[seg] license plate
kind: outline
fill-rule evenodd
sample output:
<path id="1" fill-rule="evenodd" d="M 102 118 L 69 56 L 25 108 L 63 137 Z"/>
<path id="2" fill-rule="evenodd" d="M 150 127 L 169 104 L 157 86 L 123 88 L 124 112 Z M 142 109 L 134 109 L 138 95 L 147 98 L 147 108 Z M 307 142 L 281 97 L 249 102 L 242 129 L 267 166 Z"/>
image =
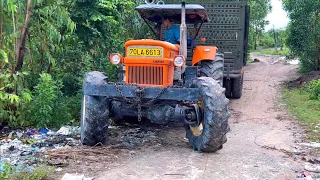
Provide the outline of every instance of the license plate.
<path id="1" fill-rule="evenodd" d="M 160 48 L 129 48 L 129 56 L 139 56 L 143 57 L 141 56 L 148 57 L 162 57 L 163 55 L 163 50 Z"/>

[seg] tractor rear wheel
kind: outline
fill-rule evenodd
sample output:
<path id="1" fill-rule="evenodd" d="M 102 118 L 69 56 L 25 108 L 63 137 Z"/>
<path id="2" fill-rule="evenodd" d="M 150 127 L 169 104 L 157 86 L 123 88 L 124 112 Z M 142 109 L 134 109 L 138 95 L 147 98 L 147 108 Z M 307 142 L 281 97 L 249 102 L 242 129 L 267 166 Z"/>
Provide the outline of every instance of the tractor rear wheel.
<path id="1" fill-rule="evenodd" d="M 222 86 L 223 82 L 223 78 L 224 62 L 224 55 L 221 53 L 216 53 L 216 57 L 215 60 L 205 60 L 201 61 L 200 74 L 201 77 L 211 77 L 215 80 Z"/>
<path id="2" fill-rule="evenodd" d="M 210 152 L 214 152 L 218 150 L 222 149 L 222 145 L 227 141 L 226 134 L 230 129 L 228 123 L 228 119 L 230 116 L 228 109 L 228 104 L 229 100 L 225 96 L 225 89 L 215 80 L 211 78 L 207 77 L 199 77 L 196 81 L 194 85 L 200 90 L 200 94 L 199 105 L 202 112 L 202 117 L 198 126 L 194 127 L 187 125 L 185 126 L 186 130 L 186 136 L 191 144 L 194 150 L 199 151 Z"/>
<path id="3" fill-rule="evenodd" d="M 82 100 L 81 117 L 81 143 L 85 145 L 93 146 L 99 143 L 103 144 L 103 145 L 107 144 L 108 140 L 108 128 L 109 122 L 108 124 L 109 112 L 109 101 L 106 97 L 96 96 L 84 95 Z M 84 81 L 84 86 L 87 84 L 103 84 L 107 82 L 107 77 L 103 74 L 99 72 L 90 72 L 86 74 Z"/>

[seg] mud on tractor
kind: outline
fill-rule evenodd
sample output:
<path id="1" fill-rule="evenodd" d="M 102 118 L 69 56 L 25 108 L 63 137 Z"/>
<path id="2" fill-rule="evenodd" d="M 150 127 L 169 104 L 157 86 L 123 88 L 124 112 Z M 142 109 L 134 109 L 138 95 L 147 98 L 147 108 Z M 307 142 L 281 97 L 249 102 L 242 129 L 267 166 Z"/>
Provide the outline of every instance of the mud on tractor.
<path id="1" fill-rule="evenodd" d="M 129 117 L 137 117 L 139 121 L 143 118 L 147 118 L 153 123 L 164 124 L 172 122 L 183 122 L 186 132 L 186 136 L 195 151 L 213 152 L 221 149 L 223 145 L 227 140 L 226 135 L 229 130 L 228 119 L 230 115 L 228 108 L 228 100 L 225 95 L 225 88 L 223 88 L 224 54 L 217 52 L 217 46 L 196 46 L 195 40 L 202 25 L 209 21 L 206 9 L 198 4 L 165 4 L 164 3 L 139 5 L 136 9 L 155 34 L 156 40 L 152 39 L 130 40 L 125 43 L 125 56 L 115 53 L 110 55 L 110 62 L 114 65 L 125 66 L 125 72 L 118 82 L 109 82 L 105 73 L 96 71 L 88 73 L 84 76 L 81 124 L 81 144 L 92 146 L 98 143 L 108 144 L 108 119 L 112 117 L 119 120 Z M 164 15 L 169 16 L 174 23 L 180 24 L 180 44 L 176 45 L 161 40 L 161 23 Z M 192 24 L 194 30 L 192 36 L 187 37 L 187 24 Z M 187 53 L 187 49 L 192 50 L 192 55 Z M 151 27 L 152 23 L 156 24 L 155 30 Z"/>

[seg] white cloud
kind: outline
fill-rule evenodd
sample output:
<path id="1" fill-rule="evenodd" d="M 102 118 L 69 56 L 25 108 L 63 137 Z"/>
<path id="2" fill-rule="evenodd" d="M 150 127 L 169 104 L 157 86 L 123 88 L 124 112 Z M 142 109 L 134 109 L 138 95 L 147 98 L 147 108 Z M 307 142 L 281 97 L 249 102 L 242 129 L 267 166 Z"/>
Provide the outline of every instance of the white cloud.
<path id="1" fill-rule="evenodd" d="M 266 26 L 265 30 L 269 30 L 273 28 L 273 24 L 276 29 L 280 28 L 285 28 L 287 25 L 289 21 L 289 19 L 285 10 L 283 10 L 282 5 L 282 1 L 280 0 L 271 0 L 272 8 L 272 12 L 268 14 L 266 18 L 269 22 L 269 25 Z"/>

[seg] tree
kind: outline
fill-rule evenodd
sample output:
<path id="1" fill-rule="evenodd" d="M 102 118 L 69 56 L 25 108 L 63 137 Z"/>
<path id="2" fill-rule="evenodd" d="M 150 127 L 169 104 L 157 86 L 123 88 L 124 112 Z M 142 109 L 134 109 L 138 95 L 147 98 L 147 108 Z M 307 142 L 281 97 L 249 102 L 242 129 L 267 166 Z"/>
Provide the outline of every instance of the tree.
<path id="1" fill-rule="evenodd" d="M 269 23 L 265 18 L 267 15 L 271 10 L 271 5 L 270 0 L 258 0 L 254 1 L 250 1 L 251 12 L 250 17 L 251 22 L 253 30 L 254 35 L 253 36 L 254 47 L 253 48 L 255 51 L 257 48 L 257 43 L 265 27 Z"/>
<path id="2" fill-rule="evenodd" d="M 80 95 L 82 78 L 85 72 L 94 70 L 107 72 L 111 80 L 116 77 L 115 66 L 110 66 L 108 57 L 111 52 L 124 52 L 123 43 L 132 37 L 145 36 L 146 28 L 138 24 L 139 18 L 133 9 L 138 1 L 125 0 L 121 1 L 115 0 L 43 0 L 0 0 L 0 117 L 0 121 L 7 120 L 14 123 L 17 119 L 20 125 L 29 125 L 33 123 L 45 125 L 57 125 L 62 122 L 76 120 L 78 123 L 81 99 Z M 50 117 L 41 118 L 36 111 L 47 112 L 50 106 Z M 47 101 L 42 97 L 54 97 L 54 100 Z M 54 92 L 49 90 L 53 88 L 54 83 L 56 87 Z M 40 120 L 45 122 L 35 122 L 34 119 Z M 126 23 L 133 19 L 135 23 Z M 55 105 L 50 103 L 54 101 Z M 46 86 L 43 84 L 51 84 Z M 45 96 L 42 92 L 46 92 Z"/>
<path id="3" fill-rule="evenodd" d="M 319 44 L 320 28 L 320 24 L 319 20 L 320 12 L 319 8 L 320 2 L 319 0 L 303 0 L 305 1 L 297 0 L 283 0 L 283 4 L 285 9 L 288 13 L 290 20 L 291 20 L 288 27 L 288 33 L 287 44 L 294 54 L 300 57 L 301 63 L 301 70 L 304 71 L 320 70 L 320 48 Z"/>

